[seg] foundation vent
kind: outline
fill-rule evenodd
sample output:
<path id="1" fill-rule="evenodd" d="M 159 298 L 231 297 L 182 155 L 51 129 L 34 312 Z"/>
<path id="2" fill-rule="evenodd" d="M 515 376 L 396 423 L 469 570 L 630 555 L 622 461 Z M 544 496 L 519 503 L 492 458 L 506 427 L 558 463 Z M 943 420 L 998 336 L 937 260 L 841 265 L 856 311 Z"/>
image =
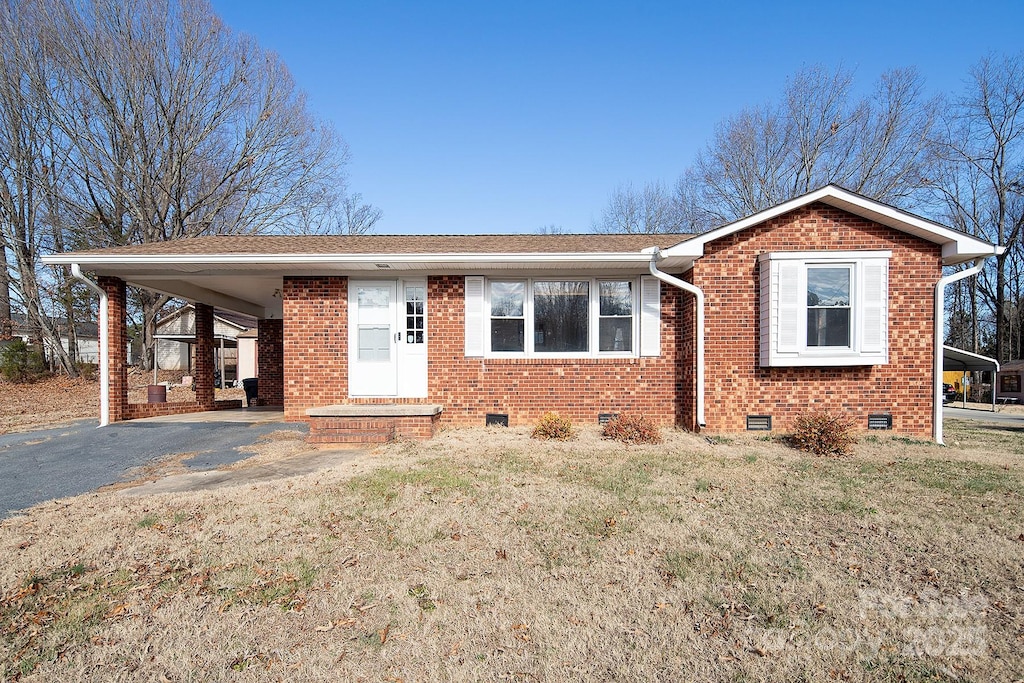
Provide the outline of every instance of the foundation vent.
<path id="1" fill-rule="evenodd" d="M 772 417 L 769 415 L 748 415 L 746 418 L 746 429 L 749 431 L 772 431 Z"/>
<path id="2" fill-rule="evenodd" d="M 618 417 L 618 413 L 600 413 L 598 416 L 598 423 L 601 425 L 606 425 L 610 421 Z"/>
<path id="3" fill-rule="evenodd" d="M 892 430 L 892 414 L 870 414 L 868 417 L 868 430 Z"/>
<path id="4" fill-rule="evenodd" d="M 485 419 L 485 426 L 497 426 L 508 427 L 509 423 L 508 414 L 487 413 Z"/>

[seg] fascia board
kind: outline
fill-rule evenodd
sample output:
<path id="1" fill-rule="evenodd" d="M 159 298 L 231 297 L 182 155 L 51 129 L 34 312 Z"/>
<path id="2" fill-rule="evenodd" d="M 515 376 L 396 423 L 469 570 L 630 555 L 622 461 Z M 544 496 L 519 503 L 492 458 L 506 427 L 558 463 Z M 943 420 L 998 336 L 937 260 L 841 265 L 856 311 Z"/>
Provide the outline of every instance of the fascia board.
<path id="1" fill-rule="evenodd" d="M 110 254 L 85 255 L 72 253 L 49 255 L 42 258 L 43 263 L 50 265 L 67 265 L 76 263 L 84 267 L 158 265 L 222 265 L 272 264 L 289 265 L 362 264 L 384 262 L 426 265 L 437 263 L 460 263 L 482 265 L 493 262 L 532 263 L 589 263 L 616 262 L 646 264 L 650 257 L 640 252 L 603 253 L 587 252 L 583 253 L 543 253 L 525 254 L 521 253 L 453 254 L 434 253 L 424 254 L 213 254 L 187 255 L 147 254 L 124 255 Z"/>

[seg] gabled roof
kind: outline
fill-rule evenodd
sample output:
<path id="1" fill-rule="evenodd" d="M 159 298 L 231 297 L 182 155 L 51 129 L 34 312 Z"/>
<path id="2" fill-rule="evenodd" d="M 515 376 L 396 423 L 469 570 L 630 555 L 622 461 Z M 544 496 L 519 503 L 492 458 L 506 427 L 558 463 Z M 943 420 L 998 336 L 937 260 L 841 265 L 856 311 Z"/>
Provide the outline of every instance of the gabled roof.
<path id="1" fill-rule="evenodd" d="M 692 260 L 704 256 L 704 247 L 708 243 L 817 202 L 841 209 L 852 214 L 941 245 L 943 265 L 953 265 L 1001 253 L 1003 248 L 921 217 L 849 191 L 835 185 L 828 185 L 747 217 L 702 234 L 662 251 L 662 256 L 669 258 L 688 258 Z"/>
<path id="2" fill-rule="evenodd" d="M 194 304 L 188 303 L 173 311 L 156 322 L 156 329 L 155 338 L 171 340 L 187 343 L 195 343 L 195 331 Z M 214 311 L 214 339 L 234 340 L 246 331 L 257 326 L 257 319 L 252 316 L 222 309 L 217 307 Z"/>

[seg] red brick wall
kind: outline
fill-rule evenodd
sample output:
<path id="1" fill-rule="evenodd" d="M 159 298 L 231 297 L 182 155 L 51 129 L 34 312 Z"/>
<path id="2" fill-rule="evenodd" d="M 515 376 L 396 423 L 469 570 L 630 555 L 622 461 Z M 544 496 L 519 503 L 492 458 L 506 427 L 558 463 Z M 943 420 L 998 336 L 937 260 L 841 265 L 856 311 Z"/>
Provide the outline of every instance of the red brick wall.
<path id="1" fill-rule="evenodd" d="M 210 407 L 193 401 L 193 402 L 150 403 L 136 404 L 129 404 L 123 419 L 129 420 L 168 415 L 179 415 L 210 411 Z M 242 409 L 242 400 L 216 400 L 212 409 L 218 410 Z"/>
<path id="2" fill-rule="evenodd" d="M 109 362 L 109 418 L 112 423 L 123 420 L 128 409 L 128 388 L 126 355 L 128 339 L 126 324 L 126 291 L 125 282 L 115 277 L 101 276 L 97 278 L 98 284 L 106 292 L 108 299 L 107 305 L 109 332 L 108 342 Z"/>
<path id="3" fill-rule="evenodd" d="M 428 397 L 420 399 L 348 399 L 347 351 L 347 280 L 342 277 L 286 278 L 284 284 L 284 338 L 285 408 L 287 420 L 305 419 L 306 408 L 344 403 L 437 403 L 443 405 L 442 424 L 484 425 L 486 412 L 508 413 L 511 425 L 533 423 L 550 409 L 581 423 L 596 423 L 600 412 L 641 412 L 663 425 L 676 424 L 682 417 L 677 397 L 693 375 L 690 367 L 678 363 L 680 328 L 677 312 L 682 295 L 672 287 L 662 286 L 662 356 L 657 358 L 609 359 L 485 359 L 464 357 L 464 276 L 438 276 L 428 278 Z"/>
<path id="4" fill-rule="evenodd" d="M 276 406 L 284 406 L 284 365 L 283 342 L 283 322 L 279 319 L 260 319 L 258 323 L 257 356 L 258 396 L 261 405 Z"/>
<path id="5" fill-rule="evenodd" d="M 450 424 L 483 425 L 487 412 L 508 413 L 510 425 L 533 424 L 548 410 L 556 411 L 576 422 L 596 424 L 599 413 L 618 412 L 642 413 L 662 425 L 674 425 L 679 417 L 678 394 L 691 373 L 678 363 L 680 336 L 679 308 L 681 293 L 674 288 L 662 284 L 662 355 L 656 358 L 604 359 L 494 359 L 464 357 L 464 278 L 458 275 L 428 278 L 428 310 L 429 346 L 428 375 L 430 400 L 443 405 L 442 422 Z"/>
<path id="6" fill-rule="evenodd" d="M 348 395 L 347 278 L 330 276 L 312 277 L 285 277 L 283 284 L 283 357 L 284 379 L 283 395 L 286 420 L 306 420 L 305 412 L 306 408 L 346 403 Z"/>
<path id="7" fill-rule="evenodd" d="M 214 407 L 214 374 L 215 368 L 214 357 L 214 311 L 212 306 L 196 302 L 194 311 L 195 315 L 196 348 L 195 355 L 195 388 L 196 402 L 211 411 Z"/>
<path id="8" fill-rule="evenodd" d="M 772 414 L 774 431 L 787 431 L 798 413 L 811 405 L 844 411 L 863 429 L 869 413 L 892 413 L 894 431 L 924 437 L 932 436 L 932 378 L 934 285 L 941 276 L 940 246 L 821 204 L 814 204 L 706 245 L 706 255 L 695 263 L 691 280 L 706 293 L 706 416 L 709 431 L 744 431 L 746 414 Z M 892 250 L 889 266 L 889 361 L 888 365 L 824 368 L 759 368 L 759 278 L 757 256 L 764 252 L 826 250 Z"/>

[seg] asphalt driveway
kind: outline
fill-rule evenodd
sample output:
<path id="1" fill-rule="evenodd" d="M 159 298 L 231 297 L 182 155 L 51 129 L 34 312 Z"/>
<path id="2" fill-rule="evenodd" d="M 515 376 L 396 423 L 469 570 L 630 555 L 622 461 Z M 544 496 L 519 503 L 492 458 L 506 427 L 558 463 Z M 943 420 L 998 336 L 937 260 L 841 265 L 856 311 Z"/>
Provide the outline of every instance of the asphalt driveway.
<path id="1" fill-rule="evenodd" d="M 83 494 L 103 486 L 125 480 L 130 470 L 175 454 L 191 454 L 183 463 L 191 471 L 211 470 L 247 457 L 252 454 L 240 452 L 238 447 L 250 445 L 266 434 L 283 429 L 306 433 L 308 425 L 276 421 L 244 422 L 219 421 L 211 422 L 138 421 L 119 423 L 98 429 L 94 420 L 78 422 L 66 427 L 13 434 L 0 435 L 0 518 L 8 517 L 14 512 L 48 500 Z"/>
<path id="2" fill-rule="evenodd" d="M 1017 413 L 1011 413 L 995 412 L 988 410 L 958 408 L 948 405 L 943 407 L 943 417 L 950 418 L 977 421 L 1010 426 L 1024 427 L 1024 415 Z"/>

